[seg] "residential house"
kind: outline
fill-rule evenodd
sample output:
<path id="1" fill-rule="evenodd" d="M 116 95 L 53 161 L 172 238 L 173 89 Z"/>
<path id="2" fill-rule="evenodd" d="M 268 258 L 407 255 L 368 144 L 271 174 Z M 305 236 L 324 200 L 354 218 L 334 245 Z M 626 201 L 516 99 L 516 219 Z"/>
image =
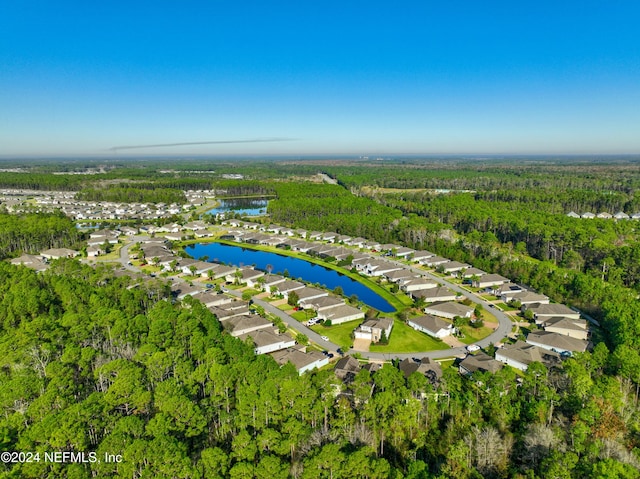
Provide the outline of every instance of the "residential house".
<path id="1" fill-rule="evenodd" d="M 455 302 L 443 302 L 441 303 L 434 303 L 428 306 L 424 310 L 425 313 L 450 319 L 454 319 L 456 316 L 464 318 L 471 318 L 474 311 L 474 308 Z"/>
<path id="2" fill-rule="evenodd" d="M 565 317 L 575 319 L 580 319 L 580 313 L 573 310 L 565 305 L 557 303 L 546 304 L 540 303 L 534 303 L 521 306 L 523 311 L 532 310 L 536 323 L 543 323 L 548 319 L 552 317 Z"/>
<path id="3" fill-rule="evenodd" d="M 477 288 L 486 288 L 502 284 L 508 283 L 511 281 L 505 277 L 498 274 L 487 274 L 482 276 L 473 282 L 473 286 Z"/>
<path id="4" fill-rule="evenodd" d="M 274 285 L 275 290 L 276 294 L 282 294 L 286 298 L 288 298 L 288 294 L 293 291 L 298 291 L 305 288 L 305 284 L 297 281 L 291 280 L 286 280 Z"/>
<path id="5" fill-rule="evenodd" d="M 105 250 L 100 246 L 88 246 L 86 252 L 87 250 L 87 257 L 93 258 L 101 255 L 105 254 Z"/>
<path id="6" fill-rule="evenodd" d="M 266 274 L 268 275 L 263 276 L 262 284 L 258 283 L 256 285 L 265 291 L 270 292 L 271 287 L 284 282 L 286 279 L 285 277 L 278 275 L 270 274 Z"/>
<path id="7" fill-rule="evenodd" d="M 181 262 L 180 269 L 183 274 L 188 275 L 201 276 L 205 276 L 209 270 L 216 270 L 218 266 L 214 263 L 210 263 L 202 261 L 196 261 L 185 265 Z"/>
<path id="8" fill-rule="evenodd" d="M 453 325 L 450 323 L 431 315 L 425 315 L 419 317 L 408 319 L 407 324 L 414 329 L 425 333 L 433 337 L 442 338 L 451 335 L 453 331 Z"/>
<path id="9" fill-rule="evenodd" d="M 394 252 L 393 251 L 394 256 L 401 258 L 407 258 L 414 253 L 415 253 L 415 250 L 405 247 L 399 247 L 397 248 L 396 248 Z"/>
<path id="10" fill-rule="evenodd" d="M 77 251 L 66 248 L 52 248 L 41 252 L 40 254 L 43 258 L 51 260 L 62 258 L 73 258 L 81 254 Z"/>
<path id="11" fill-rule="evenodd" d="M 552 332 L 582 340 L 587 340 L 589 336 L 589 328 L 586 320 L 561 317 L 556 317 L 545 321 L 544 326 L 545 331 Z"/>
<path id="12" fill-rule="evenodd" d="M 299 303 L 300 306 L 306 309 L 313 309 L 317 311 L 321 311 L 345 304 L 344 300 L 340 298 L 333 296 L 325 296 L 323 297 L 300 300 Z"/>
<path id="13" fill-rule="evenodd" d="M 400 362 L 398 366 L 403 375 L 407 378 L 415 373 L 422 374 L 429 380 L 432 385 L 436 386 L 442 376 L 442 368 L 439 363 L 429 358 L 424 358 L 417 362 L 408 358 Z"/>
<path id="14" fill-rule="evenodd" d="M 441 285 L 436 282 L 421 277 L 404 280 L 401 283 L 401 289 L 405 292 L 410 293 L 416 291 L 428 289 L 432 289 Z"/>
<path id="15" fill-rule="evenodd" d="M 255 347 L 255 354 L 265 354 L 288 348 L 293 348 L 297 342 L 286 334 L 278 334 L 268 329 L 261 329 L 248 333 L 242 334 L 238 336 L 241 340 L 246 341 L 250 337 Z"/>
<path id="16" fill-rule="evenodd" d="M 367 320 L 357 327 L 354 331 L 355 338 L 370 340 L 370 341 L 375 343 L 380 341 L 384 335 L 388 340 L 390 337 L 394 322 L 393 318 L 377 318 L 375 319 Z"/>
<path id="17" fill-rule="evenodd" d="M 498 285 L 489 288 L 490 292 L 497 297 L 501 297 L 505 293 L 516 293 L 524 291 L 522 287 L 512 282 L 502 284 Z"/>
<path id="18" fill-rule="evenodd" d="M 503 367 L 503 363 L 496 360 L 482 351 L 481 351 L 473 355 L 469 354 L 458 364 L 460 374 L 467 376 L 470 376 L 477 371 L 495 373 Z"/>
<path id="19" fill-rule="evenodd" d="M 470 264 L 463 263 L 456 261 L 450 261 L 439 265 L 439 269 L 440 267 L 444 273 L 450 274 L 462 271 L 470 267 Z"/>
<path id="20" fill-rule="evenodd" d="M 285 349 L 271 353 L 272 356 L 278 364 L 282 365 L 290 363 L 297 369 L 299 374 L 301 375 L 308 371 L 325 366 L 329 363 L 329 358 L 319 352 L 315 351 L 307 353 L 291 348 Z"/>
<path id="21" fill-rule="evenodd" d="M 486 272 L 477 268 L 472 267 L 463 271 L 460 276 L 464 279 L 470 279 L 474 277 L 475 276 L 480 277 L 487 274 Z"/>
<path id="22" fill-rule="evenodd" d="M 14 265 L 22 265 L 38 272 L 45 271 L 50 266 L 43 261 L 42 257 L 28 254 L 24 254 L 19 257 L 11 259 L 10 263 Z"/>
<path id="23" fill-rule="evenodd" d="M 360 364 L 358 360 L 351 356 L 347 355 L 337 361 L 334 370 L 334 372 L 337 378 L 347 383 L 351 383 L 357 374 L 361 369 Z"/>
<path id="24" fill-rule="evenodd" d="M 180 300 L 185 298 L 187 296 L 193 296 L 201 292 L 201 290 L 193 286 L 188 285 L 187 283 L 181 282 L 171 283 L 171 292 L 173 296 Z"/>
<path id="25" fill-rule="evenodd" d="M 401 269 L 384 274 L 387 281 L 395 283 L 399 283 L 403 280 L 413 279 L 416 278 L 416 274 L 408 269 L 403 268 Z"/>
<path id="26" fill-rule="evenodd" d="M 330 294 L 326 290 L 318 289 L 319 288 L 309 287 L 305 286 L 305 287 L 295 291 L 298 296 L 299 300 L 305 301 L 327 296 Z"/>
<path id="27" fill-rule="evenodd" d="M 432 256 L 418 262 L 424 265 L 432 268 L 450 262 L 450 259 L 442 257 L 436 256 Z"/>
<path id="28" fill-rule="evenodd" d="M 236 337 L 263 329 L 273 329 L 274 325 L 269 321 L 257 315 L 240 315 L 232 317 L 221 322 L 225 330 L 229 332 L 230 335 Z"/>
<path id="29" fill-rule="evenodd" d="M 432 302 L 443 301 L 454 301 L 459 294 L 445 287 L 437 287 L 423 290 L 412 291 L 411 295 L 415 298 L 422 298 L 428 303 Z"/>
<path id="30" fill-rule="evenodd" d="M 562 354 L 570 354 L 574 352 L 586 352 L 588 345 L 588 341 L 579 339 L 553 332 L 547 331 L 535 331 L 528 334 L 526 342 L 544 349 Z"/>
<path id="31" fill-rule="evenodd" d="M 496 351 L 495 359 L 503 363 L 524 371 L 525 371 L 532 362 L 539 362 L 548 367 L 552 367 L 560 362 L 560 356 L 559 354 L 522 341 L 518 341 L 514 344 L 506 345 Z"/>
<path id="32" fill-rule="evenodd" d="M 433 257 L 436 255 L 435 254 L 428 251 L 416 251 L 412 254 L 411 258 L 414 262 L 419 263 L 421 263 L 429 258 Z"/>
<path id="33" fill-rule="evenodd" d="M 332 325 L 340 324 L 351 321 L 360 320 L 364 318 L 364 312 L 357 308 L 345 304 L 341 304 L 333 307 L 320 310 L 317 313 L 317 318 L 327 321 L 331 321 Z"/>
<path id="34" fill-rule="evenodd" d="M 507 303 L 511 301 L 516 301 L 523 305 L 527 305 L 535 303 L 545 304 L 549 304 L 549 299 L 547 296 L 529 291 L 517 291 L 515 292 L 504 292 L 501 296 L 501 300 Z"/>

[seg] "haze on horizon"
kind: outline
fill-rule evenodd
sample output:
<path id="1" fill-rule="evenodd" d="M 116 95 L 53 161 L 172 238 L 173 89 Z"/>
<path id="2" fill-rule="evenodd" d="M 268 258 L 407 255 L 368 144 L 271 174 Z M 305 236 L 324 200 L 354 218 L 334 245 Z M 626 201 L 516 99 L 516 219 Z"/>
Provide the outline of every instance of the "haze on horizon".
<path id="1" fill-rule="evenodd" d="M 332 1 L 311 5 L 301 2 L 190 2 L 186 4 L 46 2 L 8 2 L 0 18 L 0 156 L 110 156 L 118 145 L 146 147 L 135 152 L 145 155 L 233 155 L 536 154 L 640 154 L 640 37 L 637 33 L 638 2 L 494 2 L 492 8 L 470 1 L 432 5 L 414 0 L 397 5 L 374 1 L 361 6 Z"/>

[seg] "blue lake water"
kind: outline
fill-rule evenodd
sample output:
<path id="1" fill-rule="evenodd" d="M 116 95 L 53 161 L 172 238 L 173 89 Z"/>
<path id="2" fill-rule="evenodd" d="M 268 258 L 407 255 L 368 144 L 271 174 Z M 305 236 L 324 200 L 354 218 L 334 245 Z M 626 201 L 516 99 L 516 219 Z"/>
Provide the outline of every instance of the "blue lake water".
<path id="1" fill-rule="evenodd" d="M 257 216 L 264 215 L 266 212 L 268 200 L 260 198 L 233 198 L 229 199 L 224 199 L 220 200 L 220 205 L 206 213 L 213 215 L 230 212 L 237 213 L 244 216 Z"/>
<path id="2" fill-rule="evenodd" d="M 188 254 L 195 258 L 201 258 L 207 256 L 210 262 L 220 262 L 237 266 L 254 265 L 258 269 L 265 271 L 268 265 L 273 266 L 272 273 L 281 275 L 286 269 L 289 273 L 290 277 L 295 279 L 299 278 L 310 283 L 317 283 L 330 290 L 340 286 L 347 298 L 354 294 L 366 304 L 382 312 L 391 312 L 395 309 L 382 297 L 362 284 L 333 270 L 296 258 L 284 256 L 269 252 L 259 251 L 217 243 L 203 243 L 189 246 L 185 249 Z"/>

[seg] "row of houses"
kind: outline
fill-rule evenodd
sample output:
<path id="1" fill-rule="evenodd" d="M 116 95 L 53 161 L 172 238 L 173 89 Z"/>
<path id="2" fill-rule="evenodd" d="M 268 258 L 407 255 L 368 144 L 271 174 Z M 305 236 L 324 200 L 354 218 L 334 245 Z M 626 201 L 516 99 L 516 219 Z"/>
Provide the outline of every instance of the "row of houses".
<path id="1" fill-rule="evenodd" d="M 294 339 L 284 333 L 280 333 L 272 322 L 258 315 L 251 312 L 248 302 L 236 299 L 220 294 L 216 294 L 193 287 L 185 283 L 177 283 L 172 286 L 172 292 L 177 299 L 183 299 L 188 295 L 202 302 L 218 319 L 226 332 L 232 336 L 244 341 L 250 340 L 254 346 L 255 354 L 269 354 L 281 365 L 291 362 L 300 374 L 313 369 L 322 367 L 328 364 L 329 358 L 317 352 L 306 352 L 304 346 L 298 345 Z"/>
<path id="2" fill-rule="evenodd" d="M 49 268 L 49 261 L 64 258 L 73 258 L 79 256 L 81 252 L 66 248 L 53 248 L 51 249 L 43 250 L 38 255 L 24 254 L 16 258 L 11 259 L 9 263 L 16 265 L 22 265 L 38 272 L 44 271 Z"/>
<path id="3" fill-rule="evenodd" d="M 640 212 L 634 213 L 630 215 L 621 211 L 613 214 L 607 212 L 603 212 L 596 214 L 589 212 L 579 214 L 572 211 L 567 214 L 567 216 L 572 218 L 593 219 L 597 218 L 602 219 L 629 220 L 640 220 Z"/>
<path id="4" fill-rule="evenodd" d="M 202 204 L 209 198 L 214 197 L 214 192 L 210 190 L 189 190 L 184 192 L 186 200 L 186 204 L 144 203 L 130 203 L 81 201 L 76 198 L 76 193 L 72 192 L 38 191 L 17 189 L 5 189 L 0 192 L 0 200 L 13 212 L 21 212 L 34 209 L 31 203 L 35 199 L 36 210 L 43 211 L 61 210 L 65 215 L 77 220 L 93 220 L 98 221 L 108 219 L 129 219 L 150 220 L 159 219 L 182 213 Z"/>

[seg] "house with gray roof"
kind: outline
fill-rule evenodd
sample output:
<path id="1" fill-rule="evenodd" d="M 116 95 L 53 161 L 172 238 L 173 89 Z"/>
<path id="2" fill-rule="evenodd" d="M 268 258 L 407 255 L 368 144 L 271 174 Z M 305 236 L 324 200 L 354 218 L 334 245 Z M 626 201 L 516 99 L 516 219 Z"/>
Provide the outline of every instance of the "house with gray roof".
<path id="1" fill-rule="evenodd" d="M 588 341 L 548 331 L 535 331 L 528 334 L 526 341 L 529 344 L 535 345 L 547 350 L 556 352 L 562 354 L 570 354 L 574 352 L 586 352 L 588 345 Z"/>
<path id="2" fill-rule="evenodd" d="M 563 317 L 554 317 L 544 322 L 544 330 L 547 331 L 582 340 L 587 340 L 589 336 L 589 330 L 588 321 L 581 319 L 575 319 Z"/>
<path id="3" fill-rule="evenodd" d="M 442 376 L 442 368 L 439 363 L 427 357 L 417 362 L 412 359 L 407 358 L 400 362 L 398 366 L 403 375 L 407 378 L 413 374 L 416 373 L 424 375 L 432 385 L 436 386 Z"/>
<path id="4" fill-rule="evenodd" d="M 470 264 L 463 263 L 456 261 L 449 261 L 449 262 L 439 265 L 442 268 L 443 272 L 449 274 L 459 272 L 466 269 L 470 267 Z"/>
<path id="5" fill-rule="evenodd" d="M 313 309 L 317 311 L 321 311 L 345 304 L 344 300 L 335 296 L 326 296 L 322 297 L 309 299 L 300 300 L 299 303 L 300 306 L 306 309 Z"/>
<path id="6" fill-rule="evenodd" d="M 434 281 L 421 277 L 411 278 L 401 281 L 401 285 L 400 288 L 405 292 L 410 293 L 416 291 L 428 289 L 432 289 L 441 285 Z"/>
<path id="7" fill-rule="evenodd" d="M 508 344 L 496 351 L 495 359 L 503 363 L 521 370 L 525 371 L 532 362 L 539 362 L 550 368 L 560 363 L 560 358 L 559 354 L 522 341 L 518 341 L 514 344 Z"/>
<path id="8" fill-rule="evenodd" d="M 351 321 L 360 320 L 364 318 L 364 312 L 357 308 L 346 304 L 342 304 L 329 308 L 324 309 L 317 312 L 317 318 L 327 321 L 331 321 L 332 325 L 340 324 Z"/>
<path id="9" fill-rule="evenodd" d="M 451 335 L 454 329 L 452 324 L 434 316 L 430 315 L 425 315 L 414 318 L 407 319 L 407 325 L 418 331 L 423 332 L 433 337 L 442 338 Z"/>
<path id="10" fill-rule="evenodd" d="M 53 248 L 42 251 L 40 254 L 43 258 L 51 260 L 62 258 L 73 258 L 79 255 L 79 252 L 71 249 L 65 248 Z"/>
<path id="11" fill-rule="evenodd" d="M 459 364 L 459 371 L 461 375 L 469 376 L 476 372 L 486 372 L 495 373 L 503 367 L 503 363 L 494 359 L 494 358 L 481 351 L 474 355 L 468 354 Z"/>
<path id="12" fill-rule="evenodd" d="M 286 334 L 278 334 L 268 329 L 260 329 L 251 332 L 242 334 L 238 336 L 241 340 L 245 341 L 249 338 L 251 339 L 255 347 L 255 354 L 265 354 L 284 349 L 294 347 L 297 342 Z"/>
<path id="13" fill-rule="evenodd" d="M 375 343 L 380 341 L 383 335 L 383 331 L 388 341 L 392 331 L 394 322 L 392 318 L 374 318 L 366 321 L 359 325 L 354 331 L 355 338 L 368 340 Z"/>
<path id="14" fill-rule="evenodd" d="M 229 332 L 232 336 L 236 337 L 263 329 L 273 329 L 274 327 L 273 323 L 257 315 L 238 315 L 230 318 L 222 322 L 224 329 Z"/>
<path id="15" fill-rule="evenodd" d="M 565 305 L 557 303 L 543 304 L 545 303 L 532 303 L 534 304 L 522 305 L 522 311 L 532 310 L 536 323 L 541 323 L 552 317 L 565 317 L 575 319 L 580 319 L 580 313 L 573 310 Z"/>
<path id="16" fill-rule="evenodd" d="M 428 306 L 424 309 L 425 313 L 450 319 L 453 319 L 457 316 L 464 318 L 471 318 L 474 311 L 474 308 L 456 302 L 452 302 L 435 303 Z"/>
<path id="17" fill-rule="evenodd" d="M 43 261 L 42 257 L 28 254 L 24 254 L 19 257 L 11 259 L 10 263 L 14 265 L 22 265 L 28 268 L 35 270 L 36 272 L 40 272 L 45 270 L 49 268 L 49 265 Z"/>
<path id="18" fill-rule="evenodd" d="M 329 358 L 320 353 L 321 352 L 314 351 L 307 353 L 291 348 L 286 349 L 270 353 L 276 362 L 282 366 L 290 362 L 297 370 L 300 375 L 301 375 L 308 371 L 325 366 L 329 363 Z"/>
<path id="19" fill-rule="evenodd" d="M 475 281 L 474 280 L 473 286 L 477 288 L 486 288 L 503 284 L 510 282 L 509 278 L 507 278 L 498 274 L 487 274 L 483 275 Z"/>
<path id="20" fill-rule="evenodd" d="M 347 355 L 338 360 L 335 365 L 334 372 L 337 378 L 342 380 L 346 382 L 350 382 L 354 379 L 356 374 L 360 371 L 361 367 L 358 360 L 351 356 Z"/>
<path id="21" fill-rule="evenodd" d="M 452 301 L 456 299 L 459 294 L 445 287 L 436 287 L 425 289 L 412 291 L 411 296 L 415 298 L 422 298 L 428 303 L 432 302 L 445 301 Z"/>

